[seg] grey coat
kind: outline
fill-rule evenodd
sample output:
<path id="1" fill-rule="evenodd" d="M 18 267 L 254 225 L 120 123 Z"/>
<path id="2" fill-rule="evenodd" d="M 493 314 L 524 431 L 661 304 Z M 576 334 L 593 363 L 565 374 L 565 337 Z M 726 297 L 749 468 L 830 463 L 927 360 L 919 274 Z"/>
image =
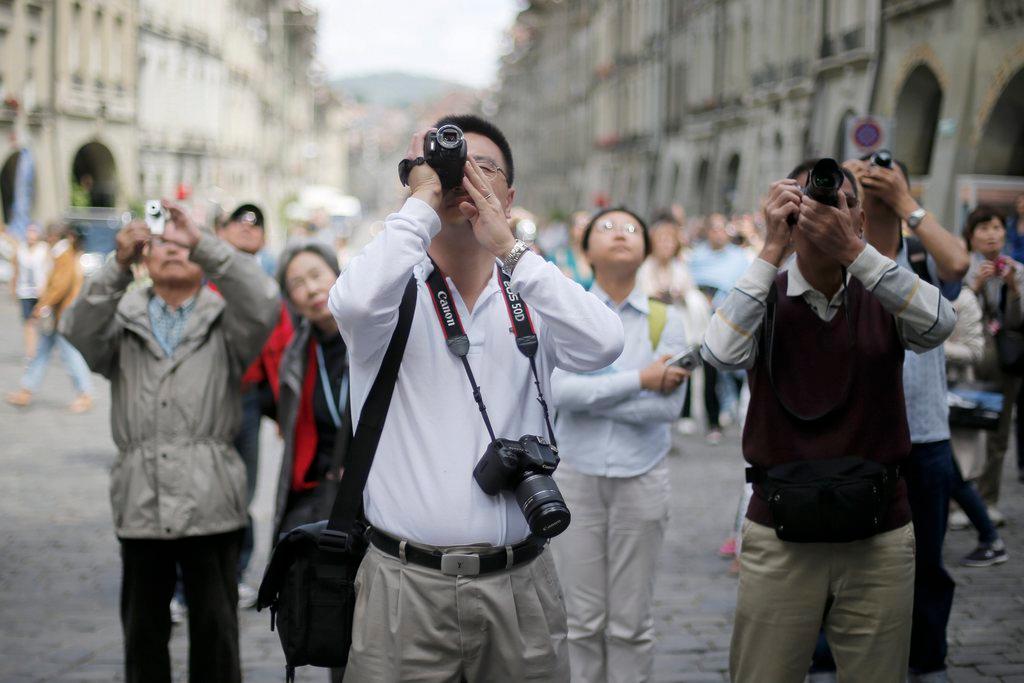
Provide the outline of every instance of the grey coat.
<path id="1" fill-rule="evenodd" d="M 125 292 L 133 278 L 112 259 L 86 283 L 76 303 L 61 321 L 62 333 L 80 350 L 91 368 L 111 380 L 111 429 L 119 453 L 111 472 L 110 494 L 116 534 L 121 538 L 169 539 L 221 533 L 238 529 L 246 524 L 246 471 L 232 443 L 240 424 L 240 379 L 250 361 L 257 355 L 279 316 L 278 286 L 264 274 L 256 260 L 205 234 L 190 256 L 217 286 L 220 294 L 203 286 L 174 355 L 167 357 L 152 332 L 147 307 L 153 291 L 148 287 Z"/>
<path id="2" fill-rule="evenodd" d="M 285 513 L 291 486 L 294 458 L 295 428 L 301 401 L 303 384 L 308 360 L 308 346 L 311 333 L 311 326 L 308 320 L 303 319 L 297 325 L 293 336 L 282 355 L 279 371 L 279 379 L 280 383 L 277 410 L 277 420 L 284 444 L 276 491 L 271 543 L 276 543 L 281 530 L 280 525 Z"/>

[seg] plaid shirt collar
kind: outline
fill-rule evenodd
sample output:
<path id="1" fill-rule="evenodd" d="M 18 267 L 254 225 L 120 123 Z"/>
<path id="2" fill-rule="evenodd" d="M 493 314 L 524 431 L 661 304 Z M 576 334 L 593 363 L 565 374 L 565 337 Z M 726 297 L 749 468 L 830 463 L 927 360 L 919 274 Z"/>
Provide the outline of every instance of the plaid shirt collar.
<path id="1" fill-rule="evenodd" d="M 153 294 L 149 302 L 148 308 L 150 321 L 153 333 L 157 341 L 168 357 L 172 356 L 182 337 L 189 317 L 196 306 L 198 296 L 193 296 L 176 309 L 170 307 L 159 295 Z"/>

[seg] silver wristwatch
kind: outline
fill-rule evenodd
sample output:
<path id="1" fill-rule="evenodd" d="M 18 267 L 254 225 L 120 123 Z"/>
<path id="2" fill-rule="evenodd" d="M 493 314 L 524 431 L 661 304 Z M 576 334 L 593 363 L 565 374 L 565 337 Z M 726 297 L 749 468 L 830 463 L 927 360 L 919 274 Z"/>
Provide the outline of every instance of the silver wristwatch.
<path id="1" fill-rule="evenodd" d="M 918 208 L 909 215 L 906 219 L 906 223 L 911 230 L 916 230 L 928 212 L 923 208 Z"/>
<path id="2" fill-rule="evenodd" d="M 516 240 L 513 246 L 505 256 L 499 259 L 502 271 L 507 275 L 511 276 L 512 272 L 523 254 L 529 251 L 529 246 L 524 242 L 520 240 Z"/>

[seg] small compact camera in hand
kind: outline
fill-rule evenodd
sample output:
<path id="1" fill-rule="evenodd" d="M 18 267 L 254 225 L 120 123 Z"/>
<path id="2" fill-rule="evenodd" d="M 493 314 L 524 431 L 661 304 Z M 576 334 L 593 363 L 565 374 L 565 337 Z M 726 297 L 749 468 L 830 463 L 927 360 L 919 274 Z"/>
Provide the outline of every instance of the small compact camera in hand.
<path id="1" fill-rule="evenodd" d="M 443 190 L 447 191 L 460 185 L 463 177 L 465 163 L 467 159 L 467 146 L 463 132 L 458 126 L 447 124 L 427 134 L 424 140 L 424 159 L 438 174 Z"/>
<path id="2" fill-rule="evenodd" d="M 148 200 L 145 204 L 145 209 L 144 218 L 151 235 L 160 236 L 164 234 L 165 226 L 168 217 L 168 213 L 164 208 L 160 200 Z"/>
<path id="3" fill-rule="evenodd" d="M 693 346 L 691 348 L 679 353 L 666 361 L 666 365 L 678 367 L 688 371 L 692 371 L 701 365 L 700 346 Z"/>

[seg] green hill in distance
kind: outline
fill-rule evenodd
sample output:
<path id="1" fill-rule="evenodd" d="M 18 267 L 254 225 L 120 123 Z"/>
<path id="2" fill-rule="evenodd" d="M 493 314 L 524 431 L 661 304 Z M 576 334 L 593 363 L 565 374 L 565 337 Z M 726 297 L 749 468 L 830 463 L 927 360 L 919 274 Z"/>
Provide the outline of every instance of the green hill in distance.
<path id="1" fill-rule="evenodd" d="M 402 107 L 419 104 L 430 101 L 450 92 L 473 92 L 473 88 L 460 83 L 431 77 L 400 72 L 384 72 L 380 73 L 332 79 L 331 84 L 361 103 L 381 105 L 391 107 Z"/>

